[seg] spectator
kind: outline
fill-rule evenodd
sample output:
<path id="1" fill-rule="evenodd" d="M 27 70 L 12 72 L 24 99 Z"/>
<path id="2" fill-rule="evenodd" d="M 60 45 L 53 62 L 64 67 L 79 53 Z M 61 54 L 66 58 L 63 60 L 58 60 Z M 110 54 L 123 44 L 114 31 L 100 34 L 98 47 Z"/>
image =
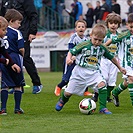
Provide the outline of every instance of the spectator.
<path id="1" fill-rule="evenodd" d="M 83 13 L 83 8 L 82 3 L 77 0 L 74 0 L 75 6 L 74 11 L 75 21 L 79 20 L 79 18 Z"/>
<path id="2" fill-rule="evenodd" d="M 41 10 L 43 6 L 42 0 L 34 0 L 34 4 L 37 10 L 38 16 L 38 22 L 40 25 L 41 17 L 41 11 L 43 10 Z"/>
<path id="3" fill-rule="evenodd" d="M 127 4 L 129 5 L 128 13 L 125 14 L 129 15 L 127 14 L 133 13 L 133 7 L 132 0 L 127 0 Z"/>
<path id="4" fill-rule="evenodd" d="M 38 19 L 37 13 L 33 0 L 15 0 L 15 4 L 14 8 L 20 12 L 23 16 L 23 20 L 21 24 L 20 31 L 21 31 L 25 41 L 24 48 L 25 48 L 24 61 L 24 65 L 26 69 L 32 80 L 33 85 L 33 89 L 32 93 L 35 94 L 40 93 L 43 87 L 41 83 L 40 78 L 38 75 L 38 74 L 34 61 L 33 63 L 33 59 L 30 56 L 30 44 L 32 41 L 32 40 L 36 38 L 37 28 L 37 17 Z"/>
<path id="5" fill-rule="evenodd" d="M 74 10 L 75 4 L 73 2 L 71 5 L 71 12 L 69 9 L 65 9 L 65 10 L 69 15 L 70 16 L 69 19 L 70 28 L 74 28 Z"/>
<path id="6" fill-rule="evenodd" d="M 117 0 L 112 0 L 112 8 L 111 6 L 112 12 L 114 12 L 120 15 L 121 11 L 121 7 L 120 6 L 117 2 Z"/>
<path id="7" fill-rule="evenodd" d="M 101 21 L 105 21 L 106 17 L 110 12 L 110 9 L 106 2 L 106 0 L 102 0 L 102 5 L 100 10 L 99 19 L 98 18 L 97 22 Z"/>
<path id="8" fill-rule="evenodd" d="M 93 15 L 94 17 L 94 10 L 92 5 L 89 1 L 87 4 L 88 9 L 86 14 L 84 15 L 86 16 L 87 28 L 92 28 L 92 27 L 94 20 Z"/>
<path id="9" fill-rule="evenodd" d="M 58 13 L 56 17 L 57 17 L 58 23 L 56 23 L 60 26 L 56 28 L 60 28 L 59 29 L 64 27 L 60 27 L 64 25 L 63 11 L 65 8 L 64 2 L 63 4 L 61 0 L 57 0 L 56 6 L 57 4 L 56 9 L 56 10 Z"/>
<path id="10" fill-rule="evenodd" d="M 96 1 L 96 8 L 94 10 L 95 22 L 96 24 L 97 22 L 97 21 L 99 18 L 101 6 L 100 5 L 100 1 Z"/>

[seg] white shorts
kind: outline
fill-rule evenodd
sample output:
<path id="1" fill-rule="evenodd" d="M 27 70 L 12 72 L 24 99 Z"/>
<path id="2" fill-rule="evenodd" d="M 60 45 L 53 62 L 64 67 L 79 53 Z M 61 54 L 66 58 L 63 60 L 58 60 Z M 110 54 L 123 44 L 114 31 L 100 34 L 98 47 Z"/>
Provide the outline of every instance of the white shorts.
<path id="1" fill-rule="evenodd" d="M 101 74 L 98 70 L 89 70 L 86 68 L 81 67 L 77 65 L 76 65 L 73 70 L 67 87 L 65 90 L 65 91 L 70 93 L 71 94 L 75 94 L 81 96 L 83 95 L 87 87 L 89 87 L 93 88 L 97 87 L 98 84 L 103 81 L 104 83 L 105 81 Z"/>
<path id="2" fill-rule="evenodd" d="M 118 70 L 117 66 L 112 63 L 109 59 L 103 58 L 101 60 L 100 67 L 101 65 L 101 70 L 102 74 L 105 79 L 108 86 L 116 86 L 116 82 L 117 78 Z"/>
<path id="3" fill-rule="evenodd" d="M 131 66 L 126 66 L 125 68 L 127 72 L 125 76 L 124 74 L 122 78 L 126 79 L 128 76 L 133 76 L 133 68 L 129 67 Z"/>

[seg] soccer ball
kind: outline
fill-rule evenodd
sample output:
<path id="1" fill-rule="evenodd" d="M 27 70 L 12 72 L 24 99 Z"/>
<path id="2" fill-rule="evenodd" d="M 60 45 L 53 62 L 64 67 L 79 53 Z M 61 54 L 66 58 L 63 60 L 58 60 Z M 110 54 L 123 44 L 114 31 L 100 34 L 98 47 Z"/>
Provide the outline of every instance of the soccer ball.
<path id="1" fill-rule="evenodd" d="M 89 114 L 87 115 L 94 113 L 96 109 L 96 103 L 90 98 L 84 98 L 79 104 L 79 108 L 80 112 L 84 114 Z"/>

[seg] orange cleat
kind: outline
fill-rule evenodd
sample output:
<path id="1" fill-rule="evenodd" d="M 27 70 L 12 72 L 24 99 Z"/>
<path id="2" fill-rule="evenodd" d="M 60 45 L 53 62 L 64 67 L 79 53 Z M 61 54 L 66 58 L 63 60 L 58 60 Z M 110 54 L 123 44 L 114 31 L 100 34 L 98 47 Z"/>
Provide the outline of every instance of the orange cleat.
<path id="1" fill-rule="evenodd" d="M 55 91 L 54 92 L 56 96 L 60 96 L 61 91 L 61 87 L 60 89 L 57 85 L 55 88 Z"/>
<path id="2" fill-rule="evenodd" d="M 92 96 L 94 94 L 90 93 L 92 92 L 86 91 L 84 92 L 84 96 Z"/>

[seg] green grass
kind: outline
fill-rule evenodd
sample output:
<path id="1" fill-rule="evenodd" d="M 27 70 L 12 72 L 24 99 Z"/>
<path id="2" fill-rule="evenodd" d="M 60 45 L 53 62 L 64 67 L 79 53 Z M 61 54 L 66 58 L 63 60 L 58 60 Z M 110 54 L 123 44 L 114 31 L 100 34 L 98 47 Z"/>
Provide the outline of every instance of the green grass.
<path id="1" fill-rule="evenodd" d="M 7 106 L 8 115 L 6 116 L 0 116 L 0 133 L 46 133 L 44 132 L 51 133 L 129 133 L 133 132 L 133 107 L 131 106 L 131 102 L 129 96 L 128 90 L 124 91 L 120 96 L 120 107 L 115 107 L 112 103 L 108 103 L 107 106 L 113 113 L 112 115 L 102 115 L 98 113 L 98 102 L 97 105 L 97 109 L 93 115 L 84 115 L 79 112 L 78 106 L 79 102 L 85 97 L 81 97 L 73 95 L 70 99 L 70 100 L 64 107 L 60 112 L 56 112 L 55 109 L 55 105 L 58 100 L 59 97 L 56 97 L 53 92 L 56 85 L 56 84 L 60 82 L 61 78 L 61 72 L 41 72 L 39 74 L 44 87 L 41 93 L 36 95 L 32 94 L 32 89 L 30 88 L 25 89 L 25 94 L 24 92 L 21 106 L 25 112 L 25 114 L 21 115 L 15 115 L 13 112 L 14 108 L 14 104 L 13 95 L 9 95 Z M 26 82 L 27 84 L 32 86 L 29 76 L 25 72 L 25 76 Z M 119 73 L 118 78 L 118 83 L 122 81 L 121 76 Z M 91 89 L 89 91 L 93 92 Z"/>

